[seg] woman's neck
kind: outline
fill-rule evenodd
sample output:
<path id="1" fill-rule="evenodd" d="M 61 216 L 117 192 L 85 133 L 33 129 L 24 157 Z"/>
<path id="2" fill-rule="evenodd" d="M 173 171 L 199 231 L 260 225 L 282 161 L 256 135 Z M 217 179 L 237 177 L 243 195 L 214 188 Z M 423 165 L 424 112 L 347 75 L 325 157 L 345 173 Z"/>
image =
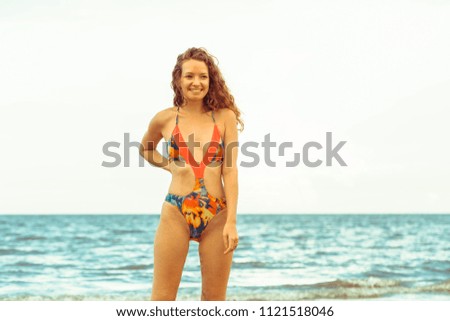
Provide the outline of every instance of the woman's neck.
<path id="1" fill-rule="evenodd" d="M 200 114 L 204 113 L 205 110 L 203 106 L 203 101 L 201 100 L 197 101 L 190 101 L 181 107 L 184 108 L 190 112 L 188 113 L 196 114 Z"/>

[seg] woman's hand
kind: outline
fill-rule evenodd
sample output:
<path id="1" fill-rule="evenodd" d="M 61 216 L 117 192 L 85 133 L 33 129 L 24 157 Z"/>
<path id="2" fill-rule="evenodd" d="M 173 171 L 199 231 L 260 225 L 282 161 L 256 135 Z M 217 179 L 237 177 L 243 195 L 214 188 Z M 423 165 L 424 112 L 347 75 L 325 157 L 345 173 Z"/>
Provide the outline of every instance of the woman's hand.
<path id="1" fill-rule="evenodd" d="M 225 254 L 226 254 L 234 250 L 235 250 L 238 245 L 238 239 L 239 241 L 236 225 L 235 223 L 226 223 L 223 230 L 223 236 L 224 244 L 226 249 L 224 253 Z"/>

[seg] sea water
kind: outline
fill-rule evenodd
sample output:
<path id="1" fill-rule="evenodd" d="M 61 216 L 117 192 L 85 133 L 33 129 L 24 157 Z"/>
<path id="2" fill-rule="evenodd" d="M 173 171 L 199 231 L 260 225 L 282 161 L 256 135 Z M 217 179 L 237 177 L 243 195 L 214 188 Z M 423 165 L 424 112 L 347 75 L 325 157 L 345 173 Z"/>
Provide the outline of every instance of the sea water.
<path id="1" fill-rule="evenodd" d="M 248 215 L 238 214 L 239 246 L 234 254 L 226 300 L 342 300 L 346 299 L 357 300 L 375 299 L 384 300 L 450 300 L 450 215 L 373 215 Z M 159 220 L 159 215 L 0 215 L 0 300 L 148 300 L 151 293 L 153 269 L 153 239 Z M 177 300 L 200 300 L 201 278 L 198 243 L 191 242 L 178 294 Z"/>

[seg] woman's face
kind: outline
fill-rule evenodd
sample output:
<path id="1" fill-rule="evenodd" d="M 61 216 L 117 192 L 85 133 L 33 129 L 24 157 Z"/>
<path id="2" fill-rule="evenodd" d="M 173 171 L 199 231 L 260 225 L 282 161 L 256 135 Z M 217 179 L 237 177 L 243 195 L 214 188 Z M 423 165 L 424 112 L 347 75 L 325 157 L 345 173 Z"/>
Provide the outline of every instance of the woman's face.
<path id="1" fill-rule="evenodd" d="M 183 95 L 188 101 L 194 101 L 201 100 L 207 95 L 209 87 L 209 75 L 207 65 L 202 61 L 195 60 L 193 59 L 189 59 L 182 64 L 182 70 L 180 82 L 181 87 Z"/>

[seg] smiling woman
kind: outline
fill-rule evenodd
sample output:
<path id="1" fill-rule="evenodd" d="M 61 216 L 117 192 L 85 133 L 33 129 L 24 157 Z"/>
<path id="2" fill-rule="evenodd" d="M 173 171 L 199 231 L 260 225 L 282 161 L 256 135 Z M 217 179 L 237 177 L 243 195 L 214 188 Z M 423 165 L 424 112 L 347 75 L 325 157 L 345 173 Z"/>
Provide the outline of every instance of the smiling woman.
<path id="1" fill-rule="evenodd" d="M 172 76 L 172 87 L 174 91 L 174 106 L 163 110 L 156 114 L 151 121 L 142 141 L 141 155 L 150 163 L 171 172 L 172 178 L 168 193 L 162 207 L 160 222 L 155 236 L 154 247 L 154 272 L 152 292 L 152 300 L 175 300 L 187 254 L 190 240 L 198 242 L 202 277 L 202 300 L 225 300 L 233 253 L 238 244 L 238 235 L 236 227 L 236 218 L 238 191 L 237 156 L 237 124 L 243 126 L 238 109 L 212 56 L 204 48 L 191 48 L 178 57 Z M 168 159 L 164 158 L 156 149 L 158 142 L 164 138 L 168 143 Z"/>
<path id="2" fill-rule="evenodd" d="M 204 62 L 195 60 L 188 60 L 183 64 L 181 80 L 181 87 L 184 95 L 189 99 L 195 99 L 204 98 L 209 88 L 209 79 L 207 66 Z"/>

